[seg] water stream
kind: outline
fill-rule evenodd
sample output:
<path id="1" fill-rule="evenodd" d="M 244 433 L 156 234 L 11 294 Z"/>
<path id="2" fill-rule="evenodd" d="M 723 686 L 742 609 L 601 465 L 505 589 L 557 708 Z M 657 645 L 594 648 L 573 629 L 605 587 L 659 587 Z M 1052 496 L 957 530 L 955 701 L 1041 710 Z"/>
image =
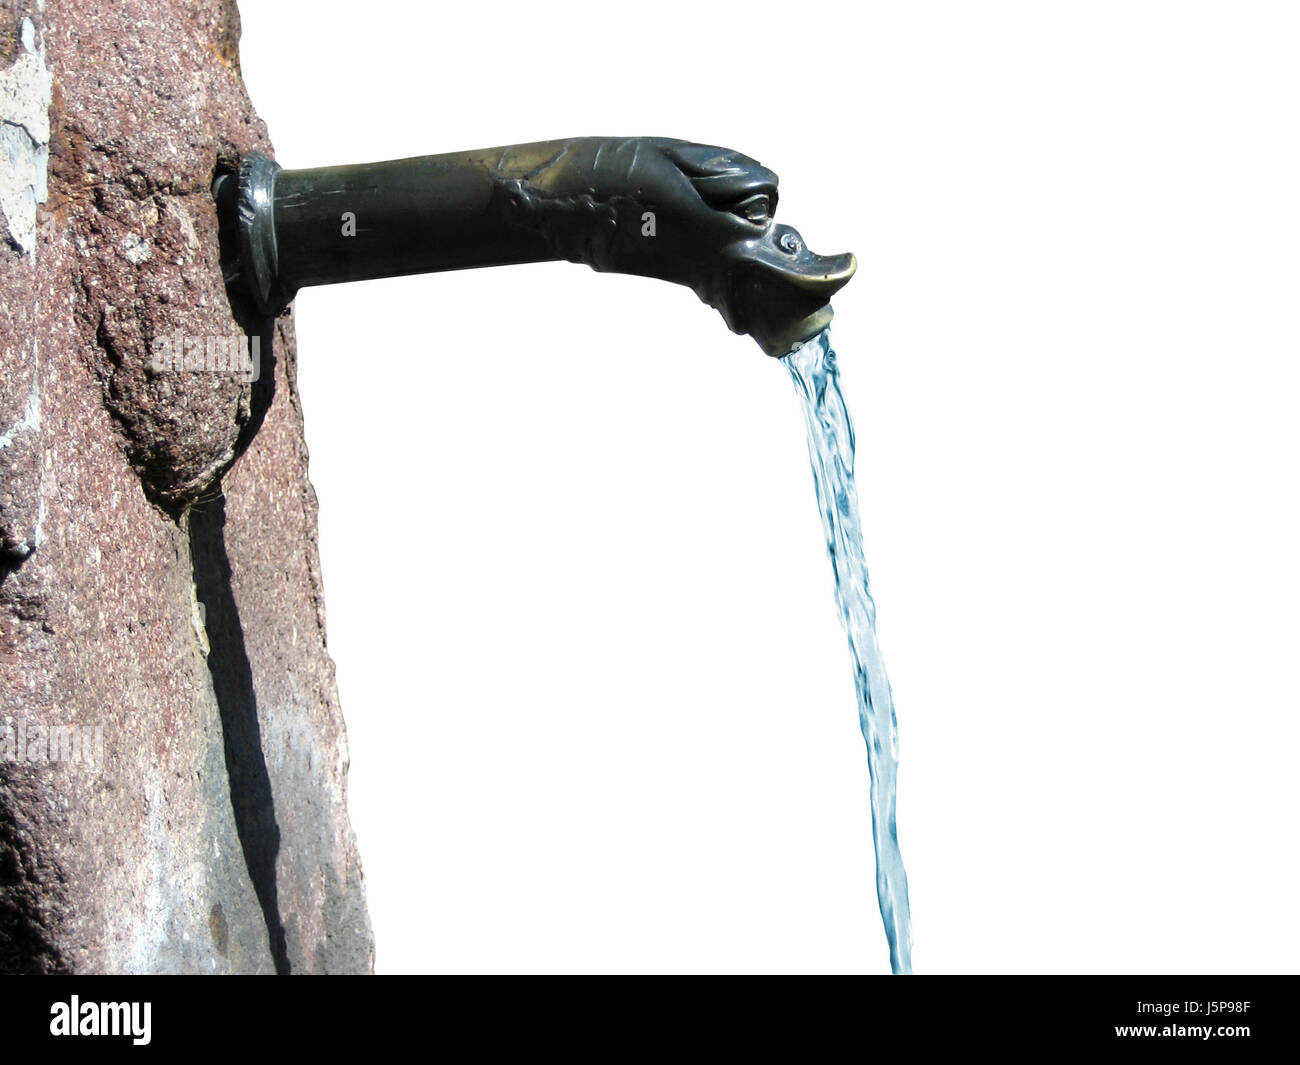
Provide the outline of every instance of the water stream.
<path id="1" fill-rule="evenodd" d="M 875 612 L 864 555 L 854 473 L 854 436 L 849 414 L 839 387 L 838 369 L 827 329 L 781 359 L 799 391 L 808 433 L 808 447 L 828 551 L 834 573 L 838 605 L 853 659 L 861 729 L 867 744 L 878 901 L 889 945 L 892 971 L 896 974 L 911 973 L 911 928 L 906 875 L 897 837 L 896 816 L 898 749 L 897 725 L 890 687 L 875 633 Z"/>

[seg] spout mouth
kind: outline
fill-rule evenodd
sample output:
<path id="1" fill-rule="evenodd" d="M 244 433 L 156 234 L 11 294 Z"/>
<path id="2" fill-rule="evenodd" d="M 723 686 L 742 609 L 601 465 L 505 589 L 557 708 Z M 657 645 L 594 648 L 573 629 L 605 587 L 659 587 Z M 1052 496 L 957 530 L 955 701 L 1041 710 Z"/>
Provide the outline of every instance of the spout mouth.
<path id="1" fill-rule="evenodd" d="M 822 257 L 808 250 L 797 232 L 789 226 L 777 226 L 731 274 L 719 309 L 733 331 L 750 334 L 766 354 L 782 357 L 827 328 L 834 315 L 829 299 L 850 281 L 856 271 L 857 261 L 852 252 Z"/>
<path id="2" fill-rule="evenodd" d="M 770 331 L 761 338 L 754 334 L 756 340 L 767 355 L 779 358 L 789 354 L 802 344 L 814 338 L 829 326 L 835 314 L 830 304 L 827 304 L 812 313 L 782 328 Z"/>

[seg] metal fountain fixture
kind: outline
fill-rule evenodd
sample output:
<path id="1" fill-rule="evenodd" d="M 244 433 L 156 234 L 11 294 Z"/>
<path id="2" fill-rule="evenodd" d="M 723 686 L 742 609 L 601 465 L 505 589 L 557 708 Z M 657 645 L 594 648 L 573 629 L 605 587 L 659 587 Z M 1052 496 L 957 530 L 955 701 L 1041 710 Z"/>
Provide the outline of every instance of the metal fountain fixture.
<path id="1" fill-rule="evenodd" d="M 232 298 L 250 301 L 262 315 L 280 314 L 302 287 L 409 274 L 559 260 L 585 263 L 596 270 L 654 277 L 689 287 L 720 312 L 732 331 L 751 335 L 768 355 L 781 356 L 819 333 L 831 321 L 830 297 L 852 278 L 857 263 L 852 253 L 821 257 L 808 249 L 796 229 L 773 221 L 778 198 L 776 174 L 738 151 L 666 138 L 610 138 L 588 137 L 354 165 L 288 171 L 258 152 L 244 156 L 238 173 L 222 174 L 214 184 L 221 229 L 223 267 Z"/>

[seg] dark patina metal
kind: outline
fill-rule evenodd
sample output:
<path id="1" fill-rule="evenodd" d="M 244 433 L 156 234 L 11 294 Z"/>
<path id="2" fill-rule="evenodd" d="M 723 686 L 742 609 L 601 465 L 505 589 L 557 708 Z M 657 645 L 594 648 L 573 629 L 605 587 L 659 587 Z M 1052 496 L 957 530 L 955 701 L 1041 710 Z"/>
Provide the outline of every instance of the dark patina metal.
<path id="1" fill-rule="evenodd" d="M 751 334 L 767 354 L 782 355 L 819 332 L 831 319 L 830 297 L 852 277 L 857 263 L 851 254 L 823 257 L 810 252 L 795 229 L 774 222 L 778 177 L 753 159 L 727 149 L 664 138 L 580 138 L 349 166 L 286 171 L 256 152 L 244 158 L 238 175 L 224 176 L 215 187 L 222 227 L 227 282 L 268 315 L 282 311 L 301 287 L 406 274 L 555 260 L 582 262 L 597 270 L 649 276 L 691 287 L 703 300 L 720 311 L 732 331 Z"/>

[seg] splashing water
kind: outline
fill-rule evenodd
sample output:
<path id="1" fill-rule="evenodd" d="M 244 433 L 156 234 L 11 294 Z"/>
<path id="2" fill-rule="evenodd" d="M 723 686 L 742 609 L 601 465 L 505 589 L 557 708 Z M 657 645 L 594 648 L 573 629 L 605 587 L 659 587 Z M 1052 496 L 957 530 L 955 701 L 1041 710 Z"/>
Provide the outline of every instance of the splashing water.
<path id="1" fill-rule="evenodd" d="M 875 634 L 875 612 L 864 555 L 854 475 L 854 436 L 849 414 L 839 387 L 838 369 L 827 329 L 780 360 L 786 366 L 802 400 L 817 496 L 836 585 L 836 597 L 853 658 L 861 729 L 867 744 L 878 901 L 889 945 L 892 971 L 896 974 L 911 973 L 911 928 L 906 875 L 897 838 L 896 817 L 896 787 L 898 756 L 897 725 L 889 683 Z"/>

